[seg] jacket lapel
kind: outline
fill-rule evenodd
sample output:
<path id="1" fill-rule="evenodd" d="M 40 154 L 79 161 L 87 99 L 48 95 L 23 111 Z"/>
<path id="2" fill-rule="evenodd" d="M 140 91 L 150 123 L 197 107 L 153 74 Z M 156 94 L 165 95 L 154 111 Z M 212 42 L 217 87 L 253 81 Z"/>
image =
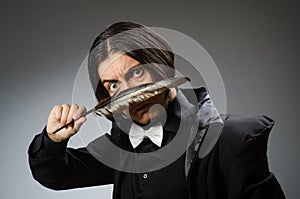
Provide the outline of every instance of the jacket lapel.
<path id="1" fill-rule="evenodd" d="M 223 128 L 223 121 L 215 106 L 213 104 L 208 93 L 204 88 L 200 88 L 199 90 L 195 90 L 195 92 L 199 101 L 198 102 L 199 109 L 196 115 L 195 122 L 192 127 L 187 147 L 185 165 L 185 174 L 187 178 L 190 172 L 192 164 L 197 156 L 198 153 L 198 158 L 202 158 L 206 156 L 212 149 L 218 140 L 220 135 Z"/>

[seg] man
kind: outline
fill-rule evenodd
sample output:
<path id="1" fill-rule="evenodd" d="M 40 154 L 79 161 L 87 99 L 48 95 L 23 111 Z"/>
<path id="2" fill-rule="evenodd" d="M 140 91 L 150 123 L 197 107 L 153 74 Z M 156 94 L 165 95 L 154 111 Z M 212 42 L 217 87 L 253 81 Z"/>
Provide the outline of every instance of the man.
<path id="1" fill-rule="evenodd" d="M 198 99 L 196 103 L 189 99 L 191 91 L 182 91 L 176 88 L 172 88 L 144 102 L 132 107 L 108 118 L 112 120 L 111 134 L 98 138 L 87 147 L 78 149 L 66 148 L 68 140 L 71 136 L 78 132 L 81 125 L 85 122 L 86 118 L 80 116 L 85 112 L 85 108 L 67 104 L 55 106 L 50 113 L 46 127 L 43 132 L 35 137 L 29 148 L 29 162 L 34 178 L 46 187 L 57 190 L 108 184 L 114 184 L 113 198 L 117 199 L 144 198 L 171 198 L 175 199 L 190 198 L 216 199 L 223 198 L 231 199 L 285 198 L 281 188 L 273 174 L 269 172 L 266 154 L 268 136 L 273 124 L 273 120 L 265 116 L 242 116 L 228 115 L 221 117 L 217 112 L 204 88 L 197 89 L 191 93 Z M 92 46 L 89 57 L 89 74 L 98 101 L 116 96 L 140 85 L 156 82 L 174 76 L 174 56 L 168 44 L 162 37 L 143 25 L 127 22 L 120 22 L 110 26 L 97 37 Z M 106 137 L 117 146 L 127 151 L 138 154 L 160 151 L 170 147 L 168 155 L 172 156 L 181 145 L 187 148 L 172 161 L 164 165 L 166 156 L 157 156 L 163 163 L 150 165 L 153 161 L 148 162 L 140 168 L 148 168 L 139 173 L 135 168 L 138 160 L 114 158 L 124 166 L 119 169 L 111 168 L 99 160 L 97 153 L 106 150 L 104 139 Z M 77 120 L 73 125 L 54 133 L 56 129 L 73 120 Z M 183 136 L 181 142 L 176 142 L 178 136 Z M 151 136 L 150 129 L 154 130 L 155 136 Z M 138 135 L 144 133 L 142 139 Z M 193 128 L 196 122 L 197 129 Z"/>

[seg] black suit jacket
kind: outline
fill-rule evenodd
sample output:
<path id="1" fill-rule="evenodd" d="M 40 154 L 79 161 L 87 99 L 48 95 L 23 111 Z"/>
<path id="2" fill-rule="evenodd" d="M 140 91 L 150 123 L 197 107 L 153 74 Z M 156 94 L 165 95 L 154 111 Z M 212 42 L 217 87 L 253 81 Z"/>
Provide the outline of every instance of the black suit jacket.
<path id="1" fill-rule="evenodd" d="M 267 157 L 267 143 L 269 134 L 274 123 L 274 121 L 268 117 L 260 115 L 245 116 L 231 115 L 222 116 L 222 129 L 221 133 L 214 136 L 207 135 L 205 139 L 195 136 L 190 146 L 186 152 L 186 162 L 185 166 L 188 190 L 188 198 L 194 199 L 198 198 L 205 199 L 258 199 L 269 198 L 280 199 L 285 198 L 282 189 L 273 174 L 269 171 Z M 113 169 L 98 161 L 89 151 L 86 147 L 78 149 L 66 148 L 67 141 L 60 143 L 54 143 L 46 136 L 46 132 L 45 131 L 35 137 L 29 148 L 29 162 L 33 177 L 43 185 L 51 189 L 58 190 L 99 185 L 110 184 L 114 184 L 114 189 L 113 198 L 116 199 L 120 197 L 121 172 Z M 199 106 L 204 107 L 204 104 L 208 104 L 209 110 L 214 110 L 207 93 L 205 89 L 200 89 L 196 91 L 199 102 Z M 210 126 L 214 126 L 212 120 L 219 121 L 217 115 L 210 114 L 210 117 L 215 116 L 215 119 L 202 116 L 199 122 L 202 130 Z M 112 130 L 112 136 L 106 135 L 116 143 L 121 141 L 117 131 Z M 204 145 L 207 150 L 202 150 Z M 211 141 L 209 143 L 205 142 L 207 140 Z"/>
<path id="2" fill-rule="evenodd" d="M 191 198 L 220 199 L 218 198 L 239 199 L 261 199 L 265 198 L 280 199 L 285 197 L 281 188 L 275 177 L 269 170 L 267 156 L 267 147 L 268 137 L 274 122 L 268 117 L 260 115 L 245 116 L 231 115 L 224 116 L 224 127 L 217 143 L 208 155 L 201 159 L 197 157 L 194 162 L 189 177 Z"/>

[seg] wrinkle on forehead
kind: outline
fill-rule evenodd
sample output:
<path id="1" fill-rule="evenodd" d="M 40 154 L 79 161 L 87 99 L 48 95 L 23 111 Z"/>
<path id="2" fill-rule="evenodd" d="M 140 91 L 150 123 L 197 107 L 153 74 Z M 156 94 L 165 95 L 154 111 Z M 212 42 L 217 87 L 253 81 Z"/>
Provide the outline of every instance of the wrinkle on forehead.
<path id="1" fill-rule="evenodd" d="M 119 53 L 115 55 L 113 55 L 106 60 L 105 59 L 106 62 L 99 64 L 99 74 L 100 79 L 103 81 L 108 78 L 109 79 L 113 79 L 117 80 L 118 79 L 123 78 L 130 69 L 135 66 L 140 65 L 140 62 L 132 58 L 128 55 L 124 53 Z"/>
<path id="2" fill-rule="evenodd" d="M 98 65 L 98 74 L 101 80 L 102 73 L 103 74 L 107 69 L 107 68 L 125 54 L 124 52 L 119 51 L 111 54 L 109 54 L 109 56 L 107 58 Z"/>

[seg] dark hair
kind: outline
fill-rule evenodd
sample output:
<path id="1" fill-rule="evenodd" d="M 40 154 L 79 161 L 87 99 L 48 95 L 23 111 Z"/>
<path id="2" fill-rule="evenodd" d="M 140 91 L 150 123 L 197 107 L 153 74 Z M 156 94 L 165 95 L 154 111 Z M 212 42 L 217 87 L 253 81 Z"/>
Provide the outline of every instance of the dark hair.
<path id="1" fill-rule="evenodd" d="M 90 49 L 88 65 L 89 76 L 96 96 L 99 101 L 110 96 L 103 85 L 98 75 L 98 66 L 103 61 L 111 54 L 121 51 L 142 64 L 151 64 L 151 67 L 147 68 L 154 79 L 156 81 L 174 76 L 174 56 L 168 43 L 161 36 L 145 26 L 140 24 L 129 22 L 118 22 L 106 28 L 94 41 Z"/>

